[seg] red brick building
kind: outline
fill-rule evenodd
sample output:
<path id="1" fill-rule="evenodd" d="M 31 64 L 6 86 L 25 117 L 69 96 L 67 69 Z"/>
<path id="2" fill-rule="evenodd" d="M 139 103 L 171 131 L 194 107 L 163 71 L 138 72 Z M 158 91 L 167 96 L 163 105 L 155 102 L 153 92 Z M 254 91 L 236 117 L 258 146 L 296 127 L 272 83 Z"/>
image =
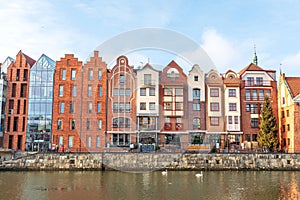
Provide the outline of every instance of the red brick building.
<path id="1" fill-rule="evenodd" d="M 266 95 L 270 97 L 271 102 L 274 114 L 277 120 L 278 109 L 277 98 L 277 93 L 276 70 L 265 70 L 253 63 L 251 63 L 240 71 L 239 74 L 242 82 L 240 87 L 241 93 L 241 109 L 242 123 L 243 141 L 257 141 L 257 135 L 259 131 L 259 119 L 260 111 L 263 105 L 264 99 Z"/>
<path id="2" fill-rule="evenodd" d="M 115 148 L 129 147 L 130 143 L 137 143 L 136 120 L 136 73 L 132 66 L 129 66 L 128 60 L 126 56 L 119 56 L 116 61 L 116 65 L 109 71 L 108 78 L 108 94 L 107 115 L 108 113 L 107 122 L 108 127 L 107 136 L 107 141 L 112 151 Z"/>
<path id="3" fill-rule="evenodd" d="M 168 146 L 174 145 L 181 148 L 186 148 L 188 145 L 188 120 L 187 116 L 188 106 L 188 90 L 187 77 L 180 66 L 174 61 L 171 61 L 163 70 L 160 75 L 160 114 L 161 123 L 160 126 L 161 130 L 160 137 L 160 142 Z"/>
<path id="4" fill-rule="evenodd" d="M 52 144 L 57 145 L 60 147 L 64 146 L 64 149 L 69 149 L 74 152 L 75 151 L 80 151 L 85 148 L 81 140 L 81 134 L 82 128 L 80 123 L 82 114 L 81 96 L 82 86 L 82 62 L 75 58 L 73 54 L 65 54 L 65 57 L 56 62 L 56 67 L 54 75 L 53 104 L 53 111 L 52 140 Z"/>
<path id="5" fill-rule="evenodd" d="M 20 51 L 16 56 L 16 60 L 10 64 L 7 70 L 8 90 L 6 108 L 6 127 L 4 139 L 4 147 L 11 149 L 16 149 L 24 151 L 26 146 L 25 144 L 26 140 L 26 129 L 28 113 L 28 91 L 30 76 L 30 69 L 36 61 Z"/>

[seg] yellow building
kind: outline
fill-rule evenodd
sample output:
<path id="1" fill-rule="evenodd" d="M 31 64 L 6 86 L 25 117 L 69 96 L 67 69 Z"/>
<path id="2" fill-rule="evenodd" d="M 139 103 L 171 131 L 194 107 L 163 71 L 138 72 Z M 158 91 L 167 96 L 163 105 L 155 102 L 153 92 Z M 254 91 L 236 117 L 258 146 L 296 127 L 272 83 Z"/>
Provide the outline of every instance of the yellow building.
<path id="1" fill-rule="evenodd" d="M 279 129 L 279 135 L 280 149 L 290 153 L 299 153 L 300 151 L 300 92 L 300 77 L 285 77 L 284 73 L 280 75 L 280 80 L 278 90 L 278 105 Z"/>

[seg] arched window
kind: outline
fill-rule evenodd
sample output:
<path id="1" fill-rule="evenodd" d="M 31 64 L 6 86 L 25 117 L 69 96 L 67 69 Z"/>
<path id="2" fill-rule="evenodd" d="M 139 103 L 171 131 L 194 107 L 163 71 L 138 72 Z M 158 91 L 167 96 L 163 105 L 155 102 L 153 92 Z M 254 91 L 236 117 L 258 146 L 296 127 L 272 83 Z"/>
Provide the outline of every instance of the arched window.
<path id="1" fill-rule="evenodd" d="M 113 128 L 128 128 L 132 125 L 131 124 L 130 118 L 120 117 L 116 118 L 113 118 Z"/>
<path id="2" fill-rule="evenodd" d="M 193 118 L 193 129 L 200 129 L 201 125 L 200 127 L 200 118 L 196 117 L 198 118 Z"/>

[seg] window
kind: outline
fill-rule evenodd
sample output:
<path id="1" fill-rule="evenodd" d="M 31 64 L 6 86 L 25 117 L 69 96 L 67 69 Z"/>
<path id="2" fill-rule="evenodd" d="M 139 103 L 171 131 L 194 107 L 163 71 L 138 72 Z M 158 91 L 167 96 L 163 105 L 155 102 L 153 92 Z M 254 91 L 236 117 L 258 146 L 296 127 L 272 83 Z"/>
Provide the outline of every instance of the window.
<path id="1" fill-rule="evenodd" d="M 172 110 L 172 103 L 170 102 L 164 102 L 164 110 Z"/>
<path id="2" fill-rule="evenodd" d="M 99 69 L 98 72 L 98 79 L 99 81 L 102 80 L 102 70 Z"/>
<path id="3" fill-rule="evenodd" d="M 287 124 L 287 131 L 290 131 L 290 124 Z"/>
<path id="4" fill-rule="evenodd" d="M 198 81 L 198 76 L 194 76 L 194 81 Z"/>
<path id="5" fill-rule="evenodd" d="M 73 146 L 73 136 L 68 136 L 68 148 L 72 148 Z"/>
<path id="6" fill-rule="evenodd" d="M 129 134 L 125 134 L 121 133 L 123 134 L 113 134 L 113 138 L 112 139 L 113 145 L 129 145 L 130 141 L 130 136 Z"/>
<path id="7" fill-rule="evenodd" d="M 70 112 L 71 114 L 74 113 L 74 102 L 70 102 Z"/>
<path id="8" fill-rule="evenodd" d="M 167 96 L 172 96 L 172 89 L 170 88 L 164 88 L 164 95 Z"/>
<path id="9" fill-rule="evenodd" d="M 258 99 L 257 96 L 257 90 L 252 90 L 252 100 L 257 100 Z"/>
<path id="10" fill-rule="evenodd" d="M 285 97 L 282 97 L 282 104 L 285 104 Z"/>
<path id="11" fill-rule="evenodd" d="M 103 88 L 101 84 L 100 86 L 98 86 L 99 97 L 102 97 L 103 95 Z"/>
<path id="12" fill-rule="evenodd" d="M 77 88 L 74 84 L 72 87 L 72 97 L 76 97 L 77 93 Z"/>
<path id="13" fill-rule="evenodd" d="M 140 88 L 140 96 L 146 96 L 146 88 Z"/>
<path id="14" fill-rule="evenodd" d="M 101 112 L 101 102 L 97 102 L 97 113 L 100 114 Z"/>
<path id="15" fill-rule="evenodd" d="M 175 102 L 175 109 L 178 110 L 183 110 L 183 102 Z"/>
<path id="16" fill-rule="evenodd" d="M 285 132 L 285 125 L 282 125 L 282 132 Z"/>
<path id="17" fill-rule="evenodd" d="M 96 137 L 96 148 L 100 148 L 100 136 L 98 134 Z"/>
<path id="18" fill-rule="evenodd" d="M 258 104 L 251 104 L 251 114 L 258 114 Z"/>
<path id="19" fill-rule="evenodd" d="M 66 69 L 62 69 L 61 72 L 61 80 L 66 80 Z"/>
<path id="20" fill-rule="evenodd" d="M 260 101 L 264 100 L 264 90 L 259 90 L 259 100 L 262 100 Z"/>
<path id="21" fill-rule="evenodd" d="M 130 103 L 128 102 L 126 102 L 125 105 L 125 112 L 128 113 L 131 111 Z"/>
<path id="22" fill-rule="evenodd" d="M 250 112 L 251 108 L 251 104 L 246 104 L 246 111 L 249 112 Z"/>
<path id="23" fill-rule="evenodd" d="M 120 85 L 124 85 L 125 83 L 125 76 L 124 75 L 120 75 L 119 80 Z"/>
<path id="24" fill-rule="evenodd" d="M 237 110 L 237 106 L 236 103 L 229 103 L 229 111 L 236 111 Z"/>
<path id="25" fill-rule="evenodd" d="M 210 117 L 210 125 L 213 126 L 218 126 L 219 124 L 219 118 L 217 117 Z"/>
<path id="26" fill-rule="evenodd" d="M 88 97 L 91 97 L 92 95 L 92 86 L 90 85 L 88 85 Z"/>
<path id="27" fill-rule="evenodd" d="M 63 136 L 59 136 L 59 146 L 60 148 L 63 144 Z"/>
<path id="28" fill-rule="evenodd" d="M 229 97 L 236 97 L 236 89 L 229 89 L 228 92 Z"/>
<path id="29" fill-rule="evenodd" d="M 113 96 L 119 96 L 119 92 L 118 88 L 114 88 L 113 91 Z"/>
<path id="30" fill-rule="evenodd" d="M 119 111 L 119 106 L 118 105 L 120 104 L 116 103 L 113 103 L 113 113 L 118 113 Z"/>
<path id="31" fill-rule="evenodd" d="M 113 128 L 130 128 L 131 124 L 130 118 L 120 117 L 116 118 L 113 118 Z"/>
<path id="32" fill-rule="evenodd" d="M 89 114 L 92 113 L 92 102 L 88 102 L 88 112 Z"/>
<path id="33" fill-rule="evenodd" d="M 193 110 L 200 110 L 200 103 L 193 103 Z"/>
<path id="34" fill-rule="evenodd" d="M 152 80 L 150 79 L 152 78 L 151 75 L 152 74 L 144 74 L 144 84 L 147 85 L 151 85 Z"/>
<path id="35" fill-rule="evenodd" d="M 286 110 L 286 116 L 289 117 L 289 110 Z"/>
<path id="36" fill-rule="evenodd" d="M 252 134 L 252 141 L 257 141 L 257 134 Z"/>
<path id="37" fill-rule="evenodd" d="M 76 80 L 76 69 L 72 69 L 71 72 L 71 80 Z"/>
<path id="38" fill-rule="evenodd" d="M 219 103 L 210 103 L 211 111 L 219 111 Z"/>
<path id="39" fill-rule="evenodd" d="M 239 117 L 238 116 L 234 116 L 234 124 L 239 124 Z"/>
<path id="40" fill-rule="evenodd" d="M 251 100 L 250 91 L 251 90 L 246 90 L 246 100 Z"/>
<path id="41" fill-rule="evenodd" d="M 256 77 L 256 85 L 258 86 L 262 86 L 263 84 L 263 77 Z"/>
<path id="42" fill-rule="evenodd" d="M 285 112 L 284 111 L 280 111 L 282 112 L 281 115 L 282 113 L 282 118 L 285 118 Z"/>
<path id="43" fill-rule="evenodd" d="M 60 85 L 59 88 L 59 97 L 63 97 L 64 90 L 64 86 L 62 85 Z"/>
<path id="44" fill-rule="evenodd" d="M 232 122 L 232 116 L 228 116 L 228 124 L 232 124 L 233 120 Z"/>
<path id="45" fill-rule="evenodd" d="M 72 119 L 71 122 L 71 130 L 75 130 L 76 128 L 76 123 L 75 119 Z"/>
<path id="46" fill-rule="evenodd" d="M 201 124 L 200 123 L 200 118 L 193 118 L 193 129 L 200 129 L 201 125 L 200 127 Z"/>
<path id="47" fill-rule="evenodd" d="M 176 118 L 176 123 L 182 123 L 182 118 Z"/>
<path id="48" fill-rule="evenodd" d="M 165 118 L 165 123 L 170 123 L 170 118 L 168 117 Z"/>
<path id="49" fill-rule="evenodd" d="M 124 113 L 125 112 L 125 108 L 124 103 L 119 103 L 119 112 Z"/>
<path id="50" fill-rule="evenodd" d="M 140 110 L 146 110 L 146 103 L 145 102 L 141 102 L 140 105 Z"/>
<path id="51" fill-rule="evenodd" d="M 98 122 L 98 130 L 102 130 L 102 119 L 99 119 Z"/>
<path id="52" fill-rule="evenodd" d="M 119 96 L 125 96 L 125 89 L 121 88 L 119 90 Z"/>
<path id="53" fill-rule="evenodd" d="M 93 79 L 93 70 L 91 69 L 89 69 L 89 80 L 92 81 Z"/>
<path id="54" fill-rule="evenodd" d="M 271 94 L 271 90 L 266 90 L 266 96 L 270 96 L 268 97 L 272 96 L 269 94 Z"/>
<path id="55" fill-rule="evenodd" d="M 128 87 L 125 92 L 126 94 L 124 95 L 128 96 L 131 96 L 131 91 Z"/>
<path id="56" fill-rule="evenodd" d="M 175 88 L 175 95 L 178 96 L 183 96 L 183 88 Z"/>
<path id="57" fill-rule="evenodd" d="M 86 144 L 87 148 L 91 148 L 91 139 L 92 141 L 91 136 L 87 136 L 87 146 Z"/>
<path id="58" fill-rule="evenodd" d="M 155 110 L 155 102 L 150 102 L 149 105 L 149 110 Z"/>
<path id="59" fill-rule="evenodd" d="M 210 88 L 210 97 L 219 97 L 219 89 L 217 88 Z"/>
<path id="60" fill-rule="evenodd" d="M 64 113 L 65 103 L 64 102 L 60 102 L 60 113 L 63 114 Z"/>
<path id="61" fill-rule="evenodd" d="M 259 127 L 258 124 L 258 118 L 251 118 L 251 128 L 258 128 Z"/>
<path id="62" fill-rule="evenodd" d="M 91 122 L 90 119 L 87 119 L 86 124 L 86 130 L 90 130 L 90 126 Z"/>
<path id="63" fill-rule="evenodd" d="M 155 88 L 149 88 L 149 96 L 155 96 Z"/>
<path id="64" fill-rule="evenodd" d="M 200 89 L 193 89 L 193 100 L 200 100 Z"/>
<path id="65" fill-rule="evenodd" d="M 254 77 L 247 77 L 246 87 L 247 86 L 254 86 Z"/>
<path id="66" fill-rule="evenodd" d="M 60 119 L 58 119 L 57 124 L 57 130 L 62 130 L 62 120 Z"/>

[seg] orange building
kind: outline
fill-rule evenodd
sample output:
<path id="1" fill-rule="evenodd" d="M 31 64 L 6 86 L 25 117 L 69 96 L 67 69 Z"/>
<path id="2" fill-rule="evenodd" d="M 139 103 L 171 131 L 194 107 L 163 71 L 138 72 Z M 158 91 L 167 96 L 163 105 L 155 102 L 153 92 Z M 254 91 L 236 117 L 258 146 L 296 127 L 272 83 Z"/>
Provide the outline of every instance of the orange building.
<path id="1" fill-rule="evenodd" d="M 24 151 L 26 146 L 25 144 L 26 140 L 26 131 L 28 112 L 28 91 L 30 76 L 30 69 L 36 61 L 20 51 L 16 56 L 16 60 L 9 65 L 7 71 L 8 90 L 6 108 L 6 127 L 4 139 L 4 148 L 16 149 Z"/>

